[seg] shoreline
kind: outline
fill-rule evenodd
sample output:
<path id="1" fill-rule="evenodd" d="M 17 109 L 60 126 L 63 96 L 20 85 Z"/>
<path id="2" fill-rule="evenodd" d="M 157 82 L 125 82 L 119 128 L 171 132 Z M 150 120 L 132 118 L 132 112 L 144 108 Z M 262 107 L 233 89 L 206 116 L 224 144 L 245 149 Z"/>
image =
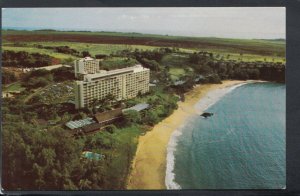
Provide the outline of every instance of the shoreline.
<path id="1" fill-rule="evenodd" d="M 231 87 L 245 83 L 249 83 L 253 81 L 228 80 L 223 82 L 222 84 L 208 84 L 198 85 L 185 94 L 185 102 L 178 102 L 178 108 L 169 116 L 154 126 L 152 130 L 143 135 L 138 137 L 138 145 L 135 156 L 132 163 L 132 169 L 127 181 L 127 189 L 131 190 L 138 189 L 146 189 L 150 190 L 163 189 L 167 189 L 165 181 L 167 166 L 167 156 L 169 144 L 171 142 L 171 137 L 177 137 L 178 133 L 174 136 L 174 132 L 182 127 L 188 118 L 196 114 L 199 114 L 210 106 L 209 103 L 203 104 L 201 106 L 200 100 L 207 99 L 211 99 L 209 94 L 216 90 L 219 90 Z M 170 173 L 170 168 L 168 168 L 168 173 Z"/>

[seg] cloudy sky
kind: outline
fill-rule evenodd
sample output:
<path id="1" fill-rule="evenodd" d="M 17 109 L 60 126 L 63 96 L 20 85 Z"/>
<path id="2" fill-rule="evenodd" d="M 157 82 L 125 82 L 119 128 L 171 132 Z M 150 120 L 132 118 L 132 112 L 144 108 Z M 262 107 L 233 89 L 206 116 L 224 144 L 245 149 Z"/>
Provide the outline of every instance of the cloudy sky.
<path id="1" fill-rule="evenodd" d="M 200 8 L 8 8 L 2 9 L 2 25 L 4 28 L 11 27 L 22 29 L 42 29 L 47 28 L 65 30 L 78 30 L 109 31 L 134 32 L 160 34 L 178 35 L 208 37 L 249 38 L 273 39 L 274 38 L 285 38 L 285 8 L 280 7 L 256 8 L 205 8 Z"/>

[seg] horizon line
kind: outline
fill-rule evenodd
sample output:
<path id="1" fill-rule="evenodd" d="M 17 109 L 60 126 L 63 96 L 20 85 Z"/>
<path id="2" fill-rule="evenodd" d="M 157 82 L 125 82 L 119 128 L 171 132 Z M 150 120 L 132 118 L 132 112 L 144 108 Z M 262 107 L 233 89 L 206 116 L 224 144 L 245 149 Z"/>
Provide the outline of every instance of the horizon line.
<path id="1" fill-rule="evenodd" d="M 275 38 L 242 38 L 226 37 L 206 36 L 202 36 L 204 37 L 193 35 L 189 35 L 169 34 L 171 33 L 165 34 L 152 33 L 140 32 L 131 31 L 105 30 L 89 29 L 73 28 L 57 28 L 37 27 L 15 27 L 7 26 L 3 26 L 2 25 L 1 30 L 6 30 L 25 31 L 48 31 L 55 31 L 66 32 L 70 31 L 79 32 L 100 32 L 106 33 L 104 32 L 111 33 L 129 33 L 133 34 L 152 35 L 157 35 L 169 37 L 182 37 L 201 38 L 210 38 L 229 39 L 233 39 L 252 40 L 286 40 L 286 38 L 279 38 L 281 37 Z"/>

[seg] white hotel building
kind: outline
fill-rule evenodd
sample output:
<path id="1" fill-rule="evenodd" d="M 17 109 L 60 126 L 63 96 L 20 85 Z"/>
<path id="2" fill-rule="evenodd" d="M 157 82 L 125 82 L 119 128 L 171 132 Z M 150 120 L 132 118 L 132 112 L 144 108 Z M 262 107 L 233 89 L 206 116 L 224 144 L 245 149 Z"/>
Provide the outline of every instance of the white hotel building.
<path id="1" fill-rule="evenodd" d="M 100 72 L 100 64 L 101 60 L 90 58 L 92 57 L 86 57 L 79 60 L 75 60 L 74 63 L 74 67 L 75 77 L 78 78 L 82 79 L 84 74 L 92 74 Z"/>
<path id="2" fill-rule="evenodd" d="M 89 107 L 94 100 L 100 100 L 104 98 L 109 94 L 114 95 L 117 100 L 129 99 L 137 96 L 139 92 L 143 94 L 149 91 L 150 71 L 148 68 L 145 68 L 140 65 L 119 69 L 108 71 L 100 70 L 96 63 L 94 63 L 94 68 L 89 67 L 87 68 L 81 68 L 79 64 L 79 70 L 93 70 L 90 72 L 97 72 L 92 74 L 84 74 L 89 71 L 82 72 L 83 80 L 75 82 L 75 107 L 78 108 Z M 75 69 L 75 75 L 76 73 L 76 67 Z M 75 67 L 77 66 L 75 62 Z"/>

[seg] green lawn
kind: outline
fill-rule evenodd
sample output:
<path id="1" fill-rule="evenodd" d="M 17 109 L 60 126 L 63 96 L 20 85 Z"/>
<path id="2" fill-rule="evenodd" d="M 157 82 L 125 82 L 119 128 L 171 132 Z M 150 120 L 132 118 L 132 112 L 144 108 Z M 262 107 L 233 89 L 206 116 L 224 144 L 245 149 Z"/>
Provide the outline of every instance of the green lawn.
<path id="1" fill-rule="evenodd" d="M 2 50 L 9 50 L 18 52 L 19 51 L 25 51 L 29 53 L 35 53 L 46 54 L 51 56 L 63 60 L 63 59 L 74 58 L 72 59 L 79 58 L 74 56 L 66 54 L 54 52 L 53 50 L 47 49 L 43 49 L 35 48 L 34 45 L 37 44 L 45 46 L 68 46 L 81 52 L 84 51 L 89 51 L 93 56 L 97 54 L 102 54 L 109 55 L 126 49 L 135 50 L 133 49 L 148 50 L 152 50 L 160 47 L 147 46 L 139 45 L 131 45 L 109 44 L 88 44 L 84 43 L 62 42 L 30 42 L 25 44 L 28 46 L 17 47 L 13 46 L 8 46 L 12 43 L 6 43 L 2 46 Z M 285 63 L 285 58 L 276 56 L 269 56 L 250 54 L 242 54 L 242 56 L 238 53 L 232 53 L 220 48 L 221 49 L 208 50 L 206 51 L 214 53 L 214 57 L 215 56 L 219 55 L 219 58 L 223 57 L 226 60 L 235 60 L 239 61 L 241 57 L 243 61 L 249 62 L 260 61 L 274 62 L 280 62 Z M 173 55 L 171 56 L 167 56 L 162 60 L 163 64 L 167 65 L 178 66 L 183 63 L 182 59 Z M 188 49 L 180 48 L 180 51 L 188 53 L 198 52 L 203 50 L 199 49 Z"/>
<path id="2" fill-rule="evenodd" d="M 241 45 L 246 45 L 244 44 L 257 46 L 266 45 L 270 45 L 285 46 L 285 41 L 283 40 L 277 40 L 255 39 L 241 39 L 227 38 L 205 37 L 200 37 L 192 36 L 194 37 L 180 36 L 167 35 L 153 34 L 148 34 L 138 33 L 130 32 L 132 33 L 120 32 L 111 32 L 99 31 L 97 32 L 83 31 L 36 31 L 16 30 L 2 30 L 2 34 L 5 35 L 22 35 L 27 34 L 32 35 L 32 34 L 36 35 L 45 34 L 59 34 L 82 35 L 88 35 L 111 36 L 116 36 L 121 37 L 119 36 L 129 37 L 152 38 L 157 38 L 171 40 L 176 40 L 199 41 L 204 41 L 212 43 L 232 44 Z"/>
<path id="3" fill-rule="evenodd" d="M 31 53 L 36 52 L 49 55 L 59 59 L 76 58 L 76 57 L 67 54 L 57 53 L 50 49 L 39 49 L 34 45 L 53 46 L 68 46 L 80 52 L 85 51 L 89 51 L 92 56 L 99 54 L 109 55 L 118 53 L 120 51 L 127 49 L 132 50 L 136 49 L 145 50 L 152 50 L 160 47 L 161 41 L 167 41 L 180 47 L 180 43 L 187 42 L 183 47 L 178 49 L 183 52 L 189 53 L 201 51 L 206 51 L 214 53 L 215 56 L 218 55 L 226 60 L 233 60 L 252 61 L 281 62 L 285 63 L 285 47 L 286 45 L 285 40 L 272 40 L 250 39 L 233 39 L 225 38 L 203 37 L 172 36 L 134 33 L 109 32 L 67 31 L 25 31 L 3 30 L 2 31 L 4 37 L 3 42 L 3 50 L 26 51 Z M 18 43 L 22 44 L 26 46 L 18 47 L 13 46 L 14 43 L 6 41 L 5 36 L 14 35 L 46 35 L 58 35 L 59 34 L 68 35 L 83 35 L 87 36 L 89 35 L 93 36 L 97 35 L 102 36 L 123 37 L 132 38 L 142 38 L 148 40 L 142 45 L 125 45 L 121 43 L 119 44 L 105 44 L 74 42 L 55 41 L 51 42 L 37 41 Z M 174 57 L 166 57 L 162 64 L 180 64 L 183 62 Z M 158 46 L 150 46 L 146 44 L 156 45 Z"/>
<path id="4" fill-rule="evenodd" d="M 22 47 L 6 46 L 5 45 L 3 46 L 2 47 L 3 52 L 5 50 L 16 51 L 14 52 L 24 51 L 30 53 L 37 53 L 49 55 L 55 58 L 62 59 L 75 58 L 77 58 L 71 55 L 61 53 L 53 52 L 53 50 L 43 49 L 36 48 L 32 47 Z"/>
<path id="5" fill-rule="evenodd" d="M 4 43 L 7 36 L 14 35 L 59 35 L 68 35 L 72 36 L 76 35 L 93 36 L 98 36 L 123 37 L 129 39 L 133 38 L 137 38 L 147 40 L 143 45 L 149 45 L 146 43 L 151 43 L 151 45 L 155 45 L 159 47 L 162 41 L 166 41 L 171 44 L 180 45 L 181 42 L 186 42 L 183 47 L 189 49 L 204 50 L 208 51 L 209 50 L 219 50 L 217 51 L 223 50 L 223 52 L 232 53 L 243 53 L 260 55 L 279 56 L 284 57 L 285 53 L 285 47 L 286 45 L 285 40 L 274 40 L 252 39 L 238 39 L 226 38 L 204 37 L 191 37 L 181 36 L 159 35 L 151 34 L 133 33 L 111 32 L 103 32 L 73 31 L 24 31 L 6 30 L 2 30 L 2 34 L 4 37 Z M 189 47 L 190 43 L 194 46 Z M 104 51 L 108 51 L 105 48 Z"/>
<path id="6" fill-rule="evenodd" d="M 162 65 L 172 67 L 183 67 L 187 66 L 188 60 L 188 55 L 184 55 L 172 53 L 172 54 L 165 55 L 162 59 L 161 62 Z"/>
<path id="7" fill-rule="evenodd" d="M 106 59 L 102 61 L 101 62 L 101 66 L 100 64 L 101 69 L 109 69 L 109 70 L 122 68 L 132 66 L 139 63 L 135 60 L 135 59 L 119 57 L 111 57 Z"/>
<path id="8" fill-rule="evenodd" d="M 285 63 L 285 59 L 284 57 L 272 56 L 259 55 L 251 54 L 244 54 L 240 55 L 240 53 L 233 53 L 227 52 L 221 49 L 219 50 L 210 50 L 207 52 L 212 52 L 216 58 L 216 56 L 219 56 L 218 60 L 219 59 L 223 57 L 224 60 L 234 60 L 239 61 L 241 60 L 247 62 L 263 61 L 270 62 L 280 62 Z"/>
<path id="9" fill-rule="evenodd" d="M 3 49 L 8 49 L 16 51 L 22 50 L 30 52 L 35 52 L 42 49 L 35 48 L 35 45 L 49 46 L 52 47 L 63 46 L 67 46 L 80 52 L 85 51 L 89 51 L 89 53 L 93 56 L 97 54 L 100 54 L 109 55 L 126 49 L 133 50 L 137 49 L 142 50 L 152 50 L 160 47 L 151 46 L 139 45 L 133 45 L 111 44 L 93 44 L 87 43 L 65 42 L 32 42 L 20 43 L 22 44 L 26 44 L 26 47 L 16 47 L 11 45 L 14 43 L 6 42 L 3 45 Z M 52 55 L 49 53 L 62 54 L 60 53 L 56 53 L 51 50 L 43 49 L 41 50 L 50 55 Z M 61 58 L 66 58 L 63 56 L 61 56 Z M 72 57 L 74 57 L 70 55 L 66 55 Z"/>
<path id="10" fill-rule="evenodd" d="M 21 91 L 25 89 L 24 86 L 23 88 L 19 82 L 15 82 L 17 83 L 13 83 L 5 86 L 4 85 L 3 92 L 14 91 Z"/>
<path id="11" fill-rule="evenodd" d="M 186 72 L 183 68 L 173 67 L 169 69 L 169 72 L 171 76 L 171 79 L 174 81 L 180 79 L 180 77 L 184 76 L 186 73 Z"/>

